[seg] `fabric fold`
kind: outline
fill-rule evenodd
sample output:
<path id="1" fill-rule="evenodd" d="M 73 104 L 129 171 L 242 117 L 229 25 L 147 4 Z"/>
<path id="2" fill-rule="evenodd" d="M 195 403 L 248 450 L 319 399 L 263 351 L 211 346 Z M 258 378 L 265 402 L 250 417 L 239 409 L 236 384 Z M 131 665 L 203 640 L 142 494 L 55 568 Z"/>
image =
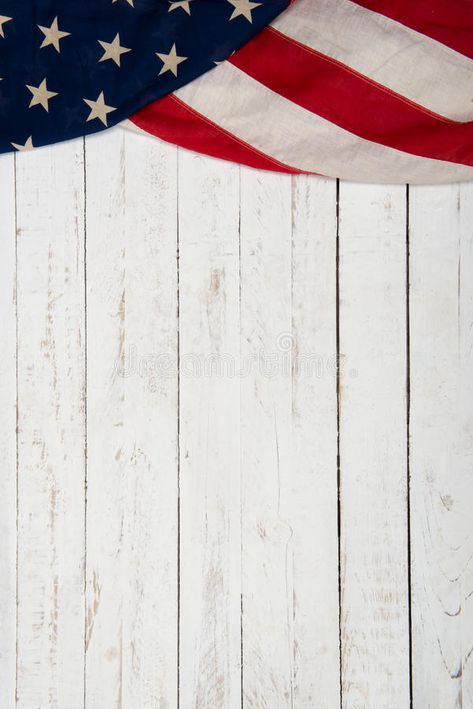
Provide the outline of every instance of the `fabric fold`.
<path id="1" fill-rule="evenodd" d="M 442 0 L 414 3 L 409 0 L 298 0 L 267 27 L 218 68 L 130 117 L 137 128 L 180 146 L 254 167 L 295 173 L 306 172 L 357 181 L 392 183 L 438 183 L 473 180 L 473 17 L 471 0 L 457 0 L 451 18 Z M 463 28 L 460 36 L 452 31 L 452 25 Z"/>

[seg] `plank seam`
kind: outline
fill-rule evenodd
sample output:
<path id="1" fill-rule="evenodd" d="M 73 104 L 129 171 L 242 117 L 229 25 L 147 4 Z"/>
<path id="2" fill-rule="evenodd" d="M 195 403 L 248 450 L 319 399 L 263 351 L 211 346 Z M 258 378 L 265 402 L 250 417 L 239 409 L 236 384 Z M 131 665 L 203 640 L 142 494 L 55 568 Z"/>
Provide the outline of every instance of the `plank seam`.
<path id="1" fill-rule="evenodd" d="M 412 556 L 411 533 L 411 482 L 410 459 L 410 428 L 411 406 L 411 356 L 410 333 L 410 187 L 406 184 L 406 479 L 407 552 L 408 612 L 408 660 L 409 682 L 409 705 L 411 709 L 413 705 L 412 636 Z"/>
<path id="2" fill-rule="evenodd" d="M 243 519 L 243 509 L 241 492 L 242 488 L 241 449 L 241 432 L 240 434 L 239 457 L 240 455 L 239 465 L 240 483 L 239 487 L 240 493 L 240 584 L 240 708 L 244 709 L 244 648 L 243 625 L 244 600 L 243 595 L 243 535 L 242 531 Z M 241 166 L 238 166 L 238 191 L 239 189 L 238 202 L 238 285 L 239 307 L 238 318 L 239 316 L 239 339 L 240 359 L 241 357 L 241 343 L 242 323 L 241 319 L 242 307 L 242 259 L 241 236 L 241 225 L 242 221 L 241 206 L 242 199 L 241 180 Z M 240 429 L 241 427 L 241 379 L 240 377 L 239 388 L 240 410 Z"/>
<path id="3" fill-rule="evenodd" d="M 176 322 L 177 331 L 176 336 L 176 352 L 178 369 L 177 384 L 177 649 L 177 663 L 176 674 L 177 678 L 176 699 L 177 709 L 180 709 L 180 685 L 181 633 L 181 431 L 180 420 L 181 398 L 180 335 L 180 240 L 179 197 L 180 193 L 179 170 L 179 163 L 180 149 L 177 147 L 176 156 Z"/>
<path id="4" fill-rule="evenodd" d="M 343 706 L 342 648 L 342 606 L 341 553 L 341 478 L 340 437 L 341 407 L 341 375 L 340 371 L 341 361 L 340 328 L 340 180 L 336 179 L 336 239 L 335 260 L 336 276 L 335 280 L 336 300 L 336 411 L 337 424 L 336 449 L 337 484 L 337 537 L 338 595 L 339 627 L 338 631 L 339 651 L 339 707 Z"/>
<path id="5" fill-rule="evenodd" d="M 83 267 L 84 285 L 84 581 L 84 657 L 83 670 L 84 674 L 83 679 L 83 703 L 84 709 L 86 709 L 87 669 L 87 577 L 88 570 L 87 567 L 87 523 L 88 489 L 88 309 L 87 286 L 87 168 L 86 139 L 84 136 L 83 141 L 83 183 L 84 195 L 83 218 L 84 239 L 83 254 L 84 263 Z"/>
<path id="6" fill-rule="evenodd" d="M 18 701 L 18 660 L 19 636 L 18 632 L 19 626 L 19 516 L 19 395 L 18 338 L 19 329 L 18 324 L 18 213 L 17 190 L 17 155 L 15 152 L 13 157 L 14 175 L 14 218 L 15 258 L 15 341 L 15 365 L 16 415 L 15 438 L 16 472 L 16 549 L 15 570 L 16 574 L 15 585 L 16 588 L 15 619 L 15 706 Z"/>

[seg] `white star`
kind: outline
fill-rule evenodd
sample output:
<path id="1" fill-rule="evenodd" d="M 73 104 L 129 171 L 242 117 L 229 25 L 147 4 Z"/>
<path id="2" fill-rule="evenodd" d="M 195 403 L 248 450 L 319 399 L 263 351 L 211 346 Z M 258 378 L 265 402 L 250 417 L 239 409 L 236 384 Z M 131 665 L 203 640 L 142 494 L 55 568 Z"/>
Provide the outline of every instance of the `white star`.
<path id="1" fill-rule="evenodd" d="M 251 0 L 226 0 L 235 8 L 230 18 L 232 20 L 240 16 L 244 16 L 248 21 L 252 23 L 252 11 L 257 7 L 261 5 L 261 3 L 252 2 Z"/>
<path id="2" fill-rule="evenodd" d="M 0 36 L 4 38 L 4 34 L 3 25 L 4 24 L 7 22 L 13 20 L 11 19 L 13 18 L 1 15 L 0 16 Z"/>
<path id="3" fill-rule="evenodd" d="M 12 142 L 11 144 L 16 150 L 21 151 L 27 151 L 32 149 L 33 147 L 32 136 L 29 136 L 24 145 L 18 144 Z"/>
<path id="4" fill-rule="evenodd" d="M 134 0 L 127 0 L 128 4 L 133 7 L 134 7 Z M 115 3 L 119 0 L 112 0 L 112 3 Z"/>
<path id="5" fill-rule="evenodd" d="M 170 12 L 180 8 L 184 10 L 187 14 L 191 15 L 190 4 L 191 0 L 169 0 L 170 2 L 170 8 L 169 6 L 168 12 Z"/>
<path id="6" fill-rule="evenodd" d="M 51 98 L 59 95 L 55 92 L 49 91 L 46 84 L 46 79 L 44 79 L 38 87 L 34 87 L 29 85 L 26 85 L 29 90 L 33 95 L 31 101 L 29 105 L 30 108 L 36 105 L 41 105 L 48 113 L 49 109 L 49 105 L 48 103 Z"/>
<path id="7" fill-rule="evenodd" d="M 126 53 L 131 51 L 131 49 L 124 47 L 120 46 L 120 38 L 118 32 L 113 41 L 110 43 L 103 41 L 98 40 L 99 43 L 105 51 L 99 62 L 102 62 L 108 60 L 112 60 L 120 67 L 121 54 Z"/>
<path id="8" fill-rule="evenodd" d="M 83 99 L 86 104 L 92 109 L 87 119 L 88 122 L 97 118 L 107 127 L 107 114 L 111 112 L 116 110 L 116 108 L 109 106 L 105 104 L 104 95 L 103 90 L 99 95 L 96 101 L 89 100 L 87 99 Z"/>
<path id="9" fill-rule="evenodd" d="M 41 48 L 51 45 L 53 45 L 57 52 L 60 53 L 60 40 L 65 37 L 71 34 L 67 32 L 60 31 L 58 27 L 58 18 L 56 17 L 49 28 L 47 27 L 38 25 L 39 29 L 44 33 L 45 37 L 40 47 Z"/>
<path id="10" fill-rule="evenodd" d="M 170 70 L 176 78 L 177 76 L 177 69 L 178 65 L 185 61 L 186 61 L 187 57 L 182 57 L 177 55 L 175 42 L 174 43 L 169 54 L 156 53 L 159 58 L 163 63 L 163 67 L 159 73 L 160 76 Z"/>

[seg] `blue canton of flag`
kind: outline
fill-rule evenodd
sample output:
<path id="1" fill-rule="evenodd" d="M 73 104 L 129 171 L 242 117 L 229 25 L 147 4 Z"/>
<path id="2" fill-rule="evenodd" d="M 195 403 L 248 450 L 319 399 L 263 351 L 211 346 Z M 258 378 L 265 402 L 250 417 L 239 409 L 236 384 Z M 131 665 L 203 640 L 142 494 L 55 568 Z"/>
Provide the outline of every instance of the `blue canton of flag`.
<path id="1" fill-rule="evenodd" d="M 79 0 L 0 0 L 0 152 L 23 150 L 95 132 L 120 122 L 155 99 L 175 91 L 227 58 L 287 7 L 290 0 Z"/>

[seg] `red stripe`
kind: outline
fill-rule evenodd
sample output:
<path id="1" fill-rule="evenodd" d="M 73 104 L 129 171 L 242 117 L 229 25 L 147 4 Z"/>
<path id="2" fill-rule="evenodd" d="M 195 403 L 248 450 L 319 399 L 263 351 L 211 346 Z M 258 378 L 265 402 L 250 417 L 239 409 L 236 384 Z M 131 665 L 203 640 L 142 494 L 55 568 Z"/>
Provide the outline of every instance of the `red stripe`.
<path id="1" fill-rule="evenodd" d="M 473 59 L 473 0 L 354 0 L 355 3 L 373 11 L 380 13 L 432 38 Z"/>
<path id="2" fill-rule="evenodd" d="M 169 95 L 150 104 L 132 116 L 130 120 L 142 129 L 170 143 L 211 156 L 246 165 L 255 168 L 288 173 L 299 173 L 300 171 L 275 160 L 240 140 L 189 107 L 173 95 Z"/>
<path id="3" fill-rule="evenodd" d="M 457 123 L 433 114 L 338 62 L 302 45 L 271 28 L 265 30 L 231 57 L 231 63 L 258 81 L 289 100 L 341 127 L 365 139 L 416 155 L 469 165 L 473 165 L 473 123 Z"/>

